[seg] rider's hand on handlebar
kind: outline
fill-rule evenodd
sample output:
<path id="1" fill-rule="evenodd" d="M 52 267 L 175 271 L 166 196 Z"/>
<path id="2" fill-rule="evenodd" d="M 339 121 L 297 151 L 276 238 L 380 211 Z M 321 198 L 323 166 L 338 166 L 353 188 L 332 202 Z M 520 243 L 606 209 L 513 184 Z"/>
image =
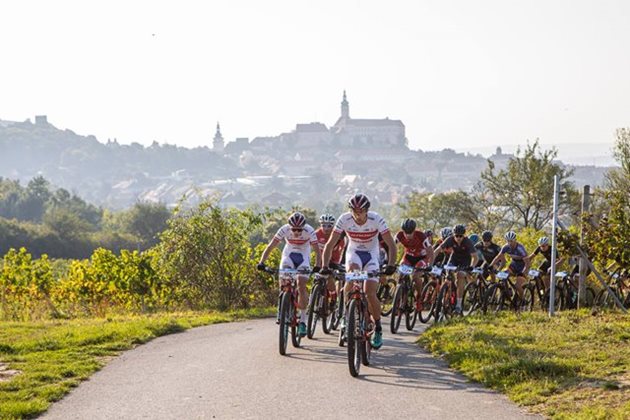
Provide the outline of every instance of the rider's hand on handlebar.
<path id="1" fill-rule="evenodd" d="M 318 270 L 320 275 L 329 275 L 333 273 L 329 267 L 324 267 Z M 313 271 L 315 271 L 315 268 L 319 268 L 320 267 L 315 267 Z"/>
<path id="2" fill-rule="evenodd" d="M 322 269 L 320 266 L 314 266 L 312 270 L 313 273 L 320 273 Z"/>
<path id="3" fill-rule="evenodd" d="M 395 273 L 396 271 L 396 267 L 393 265 L 386 265 L 383 271 L 384 274 L 387 275 L 391 275 Z"/>
<path id="4" fill-rule="evenodd" d="M 266 271 L 267 269 L 266 265 L 264 263 L 261 263 L 257 264 L 257 269 L 260 271 Z"/>

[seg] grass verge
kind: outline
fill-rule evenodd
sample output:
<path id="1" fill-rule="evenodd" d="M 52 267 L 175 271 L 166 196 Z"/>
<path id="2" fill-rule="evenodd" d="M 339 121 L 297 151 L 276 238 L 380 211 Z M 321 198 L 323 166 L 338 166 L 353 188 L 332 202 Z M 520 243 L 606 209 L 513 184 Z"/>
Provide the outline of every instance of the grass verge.
<path id="1" fill-rule="evenodd" d="M 123 351 L 162 335 L 180 332 L 192 327 L 266 316 L 276 313 L 273 308 L 221 313 L 205 313 L 197 312 L 158 314 L 141 316 L 123 316 L 104 319 L 82 319 L 59 321 L 17 322 L 0 322 L 0 361 L 21 373 L 8 380 L 0 382 L 0 418 L 31 418 L 45 411 L 51 403 L 60 399 L 73 388 L 103 366 L 107 360 Z"/>
<path id="2" fill-rule="evenodd" d="M 622 314 L 602 313 L 594 316 L 588 311 L 561 312 L 553 319 L 542 313 L 513 314 L 505 312 L 497 316 L 459 318 L 447 323 L 430 327 L 419 339 L 420 344 L 432 352 L 443 356 L 450 365 L 472 379 L 504 393 L 514 401 L 534 412 L 557 419 L 617 419 L 630 419 L 630 317 Z"/>

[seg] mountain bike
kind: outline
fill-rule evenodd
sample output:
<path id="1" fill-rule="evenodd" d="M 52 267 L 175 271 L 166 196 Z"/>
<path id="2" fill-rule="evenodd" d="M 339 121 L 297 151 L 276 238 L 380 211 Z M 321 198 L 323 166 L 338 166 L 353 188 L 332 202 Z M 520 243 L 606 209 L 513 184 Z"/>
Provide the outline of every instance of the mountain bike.
<path id="1" fill-rule="evenodd" d="M 620 272 L 616 272 L 611 275 L 609 286 L 612 292 L 620 301 L 626 309 L 630 309 L 630 285 L 628 282 L 628 273 Z M 616 304 L 614 299 L 610 292 L 606 289 L 603 289 L 598 293 L 595 301 L 598 307 L 605 308 L 616 308 Z"/>
<path id="2" fill-rule="evenodd" d="M 417 299 L 414 292 L 415 291 L 413 277 L 415 273 L 425 270 L 402 264 L 398 268 L 398 283 L 395 290 L 390 321 L 390 329 L 392 334 L 396 334 L 399 328 L 403 315 L 405 316 L 405 322 L 407 330 L 412 331 L 419 316 L 417 309 L 421 312 L 422 306 L 421 292 Z"/>
<path id="3" fill-rule="evenodd" d="M 329 330 L 337 330 L 340 322 L 343 317 L 344 313 L 344 292 L 343 287 L 345 283 L 345 270 L 342 266 L 338 266 L 337 268 L 333 270 L 333 275 L 335 280 L 338 284 L 338 290 L 337 297 L 334 303 L 333 309 L 332 307 L 328 318 Z"/>
<path id="4" fill-rule="evenodd" d="M 465 317 L 472 314 L 476 311 L 482 309 L 483 305 L 483 301 L 486 291 L 491 283 L 486 279 L 484 267 L 477 267 L 472 269 L 471 274 L 474 276 L 475 280 L 466 284 L 462 298 L 462 312 Z"/>
<path id="5" fill-rule="evenodd" d="M 434 309 L 435 322 L 438 322 L 449 319 L 452 317 L 456 307 L 457 292 L 456 277 L 456 273 L 461 270 L 459 267 L 448 264 L 443 267 L 444 273 L 444 280 L 440 286 Z"/>
<path id="6" fill-rule="evenodd" d="M 422 323 L 428 323 L 430 319 L 434 316 L 435 307 L 439 290 L 443 281 L 443 268 L 439 266 L 433 266 L 428 273 L 425 273 L 424 285 L 421 292 L 421 297 L 419 301 L 419 306 L 416 310 L 418 317 Z"/>
<path id="7" fill-rule="evenodd" d="M 377 291 L 377 297 L 381 304 L 381 316 L 386 317 L 390 315 L 392 311 L 392 306 L 395 289 L 397 284 L 395 280 L 389 277 L 384 280 L 384 282 L 380 282 Z"/>
<path id="8" fill-rule="evenodd" d="M 267 267 L 265 271 L 271 274 L 277 274 L 279 279 L 281 292 L 279 300 L 278 316 L 279 322 L 279 352 L 282 356 L 286 354 L 289 332 L 291 336 L 292 345 L 296 348 L 300 346 L 301 338 L 297 332 L 297 328 L 299 323 L 298 308 L 298 294 L 297 279 L 298 275 L 311 275 L 311 270 L 280 269 L 278 270 Z"/>
<path id="9" fill-rule="evenodd" d="M 310 294 L 308 307 L 307 330 L 307 338 L 312 339 L 316 329 L 318 321 L 321 319 L 323 332 L 330 335 L 334 321 L 336 305 L 337 299 L 337 295 L 336 291 L 329 291 L 327 285 L 328 277 L 316 273 L 314 278 L 313 287 Z"/>
<path id="10" fill-rule="evenodd" d="M 374 332 L 374 325 L 369 314 L 368 307 L 367 297 L 364 291 L 364 283 L 370 278 L 379 276 L 380 272 L 374 274 L 363 271 L 353 271 L 345 274 L 346 281 L 351 283 L 351 289 L 347 296 L 348 302 L 345 330 L 347 345 L 347 355 L 350 374 L 354 377 L 358 377 L 361 364 L 368 366 L 370 363 L 371 352 L 372 348 L 371 343 L 371 337 Z M 340 336 L 344 333 L 343 328 Z"/>
<path id="11" fill-rule="evenodd" d="M 496 275 L 498 281 L 488 287 L 482 308 L 484 315 L 489 310 L 496 313 L 506 308 L 511 308 L 516 312 L 520 311 L 524 308 L 529 310 L 533 297 L 533 289 L 531 285 L 527 283 L 523 285 L 523 297 L 519 299 L 515 283 L 510 279 L 511 275 L 508 271 L 499 271 Z"/>

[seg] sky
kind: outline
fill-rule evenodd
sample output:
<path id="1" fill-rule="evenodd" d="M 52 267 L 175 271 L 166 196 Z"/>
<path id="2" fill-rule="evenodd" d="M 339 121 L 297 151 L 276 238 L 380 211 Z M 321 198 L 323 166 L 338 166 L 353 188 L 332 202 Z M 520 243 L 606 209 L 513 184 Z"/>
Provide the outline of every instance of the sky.
<path id="1" fill-rule="evenodd" d="M 404 122 L 410 148 L 424 150 L 478 148 L 524 143 L 539 137 L 544 144 L 585 143 L 612 144 L 615 128 L 630 126 L 630 2 L 625 0 L 435 1 L 222 0 L 212 1 L 4 1 L 0 12 L 0 119 L 21 121 L 44 113 L 54 126 L 96 136 L 102 142 L 115 138 L 121 143 L 168 143 L 191 147 L 211 144 L 217 120 L 227 142 L 239 137 L 272 136 L 295 129 L 295 123 L 322 122 L 330 127 L 339 116 L 342 91 L 347 90 L 351 117 L 400 119 Z"/>

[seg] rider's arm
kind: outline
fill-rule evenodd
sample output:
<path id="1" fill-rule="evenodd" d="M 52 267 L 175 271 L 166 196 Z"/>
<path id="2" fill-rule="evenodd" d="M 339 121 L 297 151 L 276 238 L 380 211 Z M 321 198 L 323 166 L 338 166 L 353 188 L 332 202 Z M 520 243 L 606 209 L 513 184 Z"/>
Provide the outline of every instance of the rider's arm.
<path id="1" fill-rule="evenodd" d="M 435 254 L 432 246 L 427 242 L 428 246 L 424 246 L 427 251 L 427 256 L 425 257 L 425 261 L 426 261 L 430 264 L 432 264 L 435 258 Z"/>
<path id="2" fill-rule="evenodd" d="M 433 252 L 433 256 L 431 260 L 431 264 L 434 264 L 435 259 L 438 254 L 442 251 L 442 246 L 444 243 L 443 241 Z"/>
<path id="3" fill-rule="evenodd" d="M 390 265 L 394 265 L 395 260 L 396 262 L 396 258 L 397 250 L 396 245 L 390 231 L 385 231 L 382 235 L 383 240 L 388 247 L 389 256 L 388 260 Z"/>
<path id="4" fill-rule="evenodd" d="M 260 264 L 264 264 L 269 255 L 277 246 L 280 242 L 278 239 L 274 237 L 269 243 L 263 252 L 260 259 Z"/>
<path id="5" fill-rule="evenodd" d="M 322 263 L 322 267 L 328 267 L 329 265 L 333 250 L 337 243 L 342 233 L 335 231 L 333 231 L 330 236 L 324 248 L 323 252 L 321 256 Z"/>
<path id="6" fill-rule="evenodd" d="M 493 266 L 503 258 L 504 250 L 502 247 L 500 251 L 490 264 L 491 268 Z"/>

